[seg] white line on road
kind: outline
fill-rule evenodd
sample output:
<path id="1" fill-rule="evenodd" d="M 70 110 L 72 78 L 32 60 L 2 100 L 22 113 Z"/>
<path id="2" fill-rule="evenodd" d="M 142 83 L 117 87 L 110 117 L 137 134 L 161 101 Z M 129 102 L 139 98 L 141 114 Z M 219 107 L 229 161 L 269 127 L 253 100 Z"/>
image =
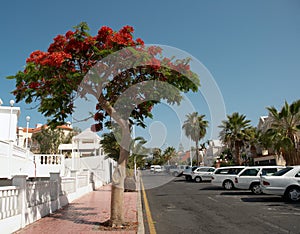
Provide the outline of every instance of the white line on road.
<path id="1" fill-rule="evenodd" d="M 211 197 L 209 197 L 207 198 L 215 202 L 217 202 L 219 201 Z"/>
<path id="2" fill-rule="evenodd" d="M 260 218 L 253 217 L 253 219 L 254 219 L 260 222 L 273 228 L 276 229 L 280 230 L 282 233 L 290 233 L 290 231 L 282 228 L 279 226 L 266 221 L 267 220 L 263 220 Z"/>

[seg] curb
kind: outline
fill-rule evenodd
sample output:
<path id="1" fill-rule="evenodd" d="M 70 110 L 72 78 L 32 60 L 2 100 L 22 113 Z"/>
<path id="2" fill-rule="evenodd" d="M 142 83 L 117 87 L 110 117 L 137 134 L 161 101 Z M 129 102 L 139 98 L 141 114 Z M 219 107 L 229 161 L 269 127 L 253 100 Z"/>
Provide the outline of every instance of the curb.
<path id="1" fill-rule="evenodd" d="M 137 233 L 139 234 L 143 234 L 145 233 L 143 217 L 142 202 L 141 196 L 142 196 L 141 192 L 141 188 L 140 171 L 138 171 L 137 184 L 138 195 L 137 198 L 137 202 L 138 218 L 137 216 L 138 222 L 138 229 Z"/>

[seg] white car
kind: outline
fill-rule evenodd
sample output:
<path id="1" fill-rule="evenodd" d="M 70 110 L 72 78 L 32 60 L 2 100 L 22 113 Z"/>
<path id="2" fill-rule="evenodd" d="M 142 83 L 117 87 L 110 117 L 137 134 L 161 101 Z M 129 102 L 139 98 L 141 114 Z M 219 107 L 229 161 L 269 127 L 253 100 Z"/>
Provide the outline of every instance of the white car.
<path id="1" fill-rule="evenodd" d="M 276 173 L 272 176 L 262 176 L 260 180 L 261 186 L 263 193 L 268 194 L 283 196 L 285 199 L 291 202 L 295 202 L 300 201 L 300 166 L 289 166 Z"/>
<path id="2" fill-rule="evenodd" d="M 192 173 L 196 168 L 197 170 L 198 166 L 186 166 L 185 170 L 183 171 L 182 176 L 184 176 L 186 180 L 187 181 L 191 181 L 192 179 Z"/>
<path id="3" fill-rule="evenodd" d="M 222 187 L 227 190 L 235 189 L 234 188 L 234 182 L 235 176 L 246 166 L 229 166 L 227 167 L 221 167 L 216 169 L 213 174 L 211 182 L 213 185 Z"/>
<path id="4" fill-rule="evenodd" d="M 201 166 L 194 170 L 191 174 L 191 179 L 196 182 L 198 183 L 204 181 L 211 181 L 212 179 L 212 175 L 215 170 L 215 168 L 213 167 L 209 167 Z"/>
<path id="5" fill-rule="evenodd" d="M 170 174 L 174 176 L 175 177 L 181 176 L 185 169 L 186 169 L 187 165 L 172 165 L 174 166 L 170 166 L 169 170 L 168 170 Z"/>
<path id="6" fill-rule="evenodd" d="M 235 181 L 234 186 L 238 189 L 250 190 L 255 194 L 261 194 L 262 192 L 260 184 L 260 176 L 263 175 L 272 175 L 278 171 L 284 168 L 283 166 L 248 166 L 250 167 L 246 167 L 241 171 L 239 173 L 235 178 L 234 183 Z"/>

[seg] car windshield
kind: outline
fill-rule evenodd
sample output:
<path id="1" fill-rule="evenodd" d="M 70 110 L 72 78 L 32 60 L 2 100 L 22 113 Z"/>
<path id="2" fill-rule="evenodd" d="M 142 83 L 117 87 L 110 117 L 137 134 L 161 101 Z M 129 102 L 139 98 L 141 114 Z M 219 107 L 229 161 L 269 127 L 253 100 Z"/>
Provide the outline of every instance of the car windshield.
<path id="1" fill-rule="evenodd" d="M 289 171 L 293 169 L 293 167 L 287 167 L 273 174 L 273 176 L 281 176 L 285 174 Z"/>

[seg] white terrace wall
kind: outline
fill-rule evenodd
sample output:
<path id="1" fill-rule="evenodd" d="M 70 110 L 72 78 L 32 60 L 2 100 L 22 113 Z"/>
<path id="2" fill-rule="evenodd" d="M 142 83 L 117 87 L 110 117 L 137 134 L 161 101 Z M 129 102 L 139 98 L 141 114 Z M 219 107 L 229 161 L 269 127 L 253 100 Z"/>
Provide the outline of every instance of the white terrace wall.
<path id="1" fill-rule="evenodd" d="M 34 176 L 34 170 L 33 155 L 31 152 L 27 151 L 23 148 L 16 145 L 12 142 L 4 141 L 0 140 L 0 178 L 11 178 L 11 175 L 25 174 L 29 176 Z"/>
<path id="2" fill-rule="evenodd" d="M 65 161 L 64 155 L 60 154 L 56 155 L 50 154 L 36 154 L 32 157 L 34 157 L 35 171 L 35 176 L 40 177 L 49 177 L 49 173 L 52 172 L 59 172 L 63 177 L 65 174 L 65 170 L 64 159 Z"/>
<path id="3" fill-rule="evenodd" d="M 87 170 L 93 173 L 94 177 L 96 178 L 96 182 L 102 181 L 103 185 L 108 183 L 111 181 L 111 177 L 113 172 L 113 168 L 116 166 L 116 162 L 113 160 L 104 156 L 89 156 L 91 157 L 74 158 L 74 159 L 68 158 L 70 159 L 65 159 L 64 163 L 65 167 L 64 172 L 65 170 L 65 175 L 70 175 L 71 170 L 75 170 L 80 171 Z M 96 187 L 98 187 L 102 185 L 102 184 L 95 184 Z"/>
<path id="4" fill-rule="evenodd" d="M 46 180 L 30 181 L 26 181 L 27 175 L 17 175 L 12 178 L 12 186 L 0 187 L 0 226 L 1 234 L 11 233 L 57 210 L 94 189 L 95 184 L 101 184 L 95 176 L 87 170 L 81 171 L 83 172 L 72 171 L 70 177 L 61 178 L 59 173 L 50 173 L 50 179 Z"/>

